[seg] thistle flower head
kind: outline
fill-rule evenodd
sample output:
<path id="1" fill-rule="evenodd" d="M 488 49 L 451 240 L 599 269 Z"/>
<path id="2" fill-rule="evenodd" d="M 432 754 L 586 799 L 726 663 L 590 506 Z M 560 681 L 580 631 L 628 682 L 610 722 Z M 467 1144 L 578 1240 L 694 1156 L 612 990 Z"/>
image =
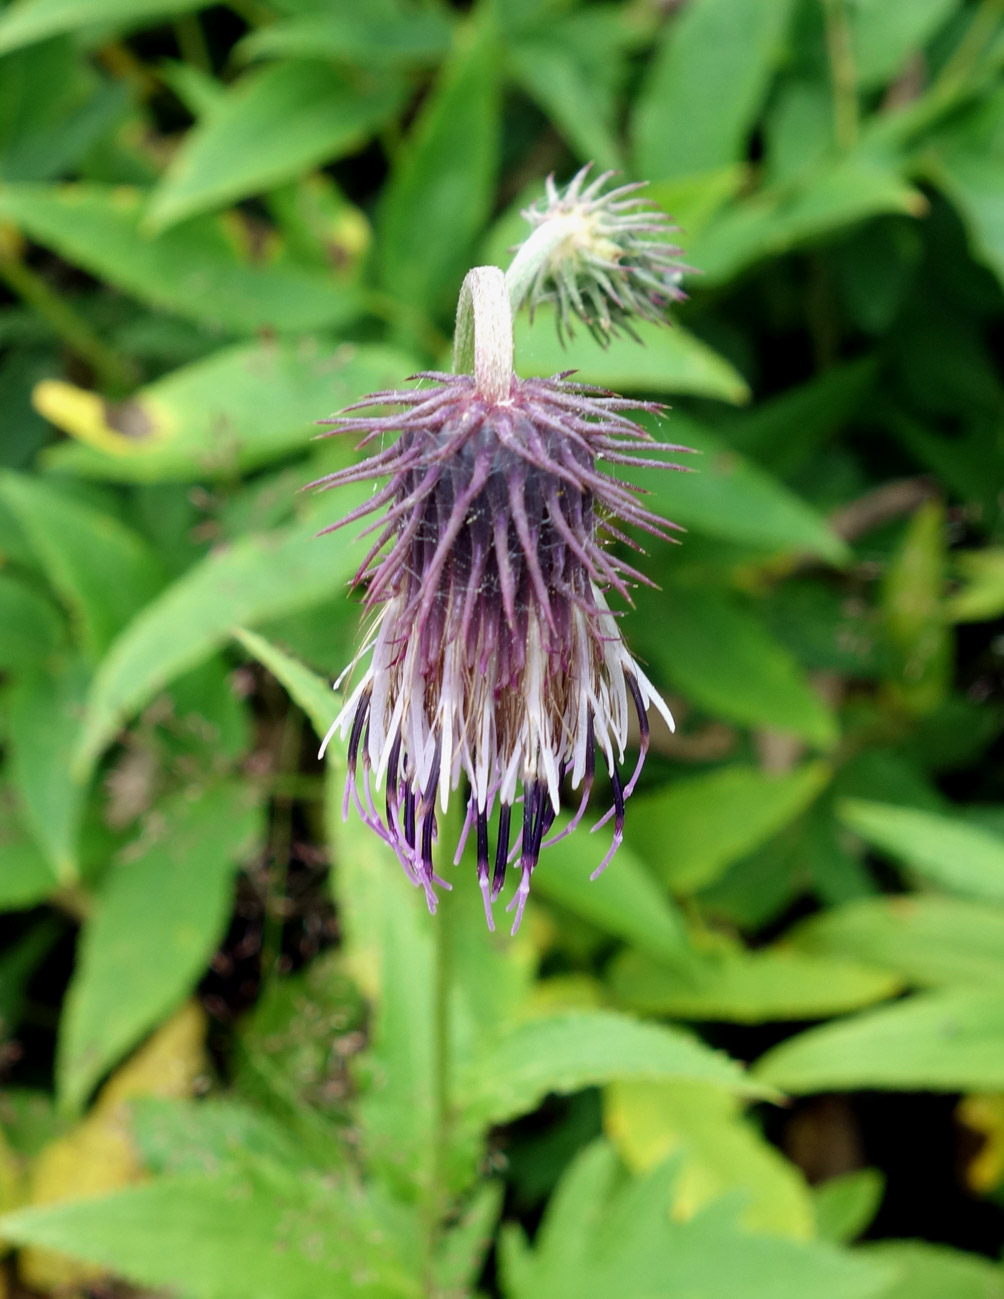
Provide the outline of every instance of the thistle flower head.
<path id="1" fill-rule="evenodd" d="M 529 283 L 524 288 L 532 311 L 543 301 L 555 302 L 559 334 L 571 333 L 571 319 L 576 316 L 604 346 L 620 329 L 636 337 L 630 323 L 631 316 L 662 322 L 669 302 L 686 297 L 680 285 L 685 268 L 678 260 L 681 250 L 666 241 L 665 235 L 673 229 L 667 216 L 652 201 L 640 195 L 647 182 L 628 183 L 603 192 L 614 172 L 603 172 L 587 184 L 591 163 L 581 169 L 562 192 L 550 176 L 546 183 L 546 199 L 526 209 L 522 214 L 535 231 L 518 252 L 509 274 L 513 283 L 521 280 L 521 257 Z M 525 293 L 521 284 L 513 299 L 521 300 Z"/>
<path id="2" fill-rule="evenodd" d="M 363 820 L 389 844 L 434 911 L 437 886 L 450 887 L 433 870 L 433 845 L 450 799 L 463 789 L 467 818 L 455 862 L 472 832 L 488 924 L 510 866 L 518 861 L 518 883 L 510 905 L 520 923 L 533 872 L 559 809 L 563 786 L 578 792 L 577 824 L 589 804 L 598 755 L 607 768 L 611 792 L 612 842 L 596 873 L 604 868 L 623 838 L 624 804 L 637 782 L 648 743 L 647 709 L 653 705 L 672 726 L 669 711 L 627 648 L 605 598 L 610 591 L 629 599 L 629 584 L 647 579 L 604 545 L 612 537 L 627 543 L 621 524 L 667 538 L 669 525 L 642 505 L 635 491 L 599 467 L 600 462 L 665 467 L 639 451 L 663 450 L 628 412 L 659 409 L 571 381 L 569 372 L 551 379 L 520 380 L 507 368 L 488 383 L 475 375 L 428 372 L 413 376 L 422 386 L 370 395 L 330 421 L 336 432 L 360 433 L 369 457 L 317 484 L 326 488 L 369 479 L 380 483 L 366 502 L 331 527 L 378 515 L 365 530 L 374 540 L 356 575 L 372 622 L 356 662 L 361 671 L 332 730 L 347 739 L 349 775 L 345 811 L 353 798 Z M 642 733 L 638 761 L 626 781 L 621 774 L 632 709 Z"/>

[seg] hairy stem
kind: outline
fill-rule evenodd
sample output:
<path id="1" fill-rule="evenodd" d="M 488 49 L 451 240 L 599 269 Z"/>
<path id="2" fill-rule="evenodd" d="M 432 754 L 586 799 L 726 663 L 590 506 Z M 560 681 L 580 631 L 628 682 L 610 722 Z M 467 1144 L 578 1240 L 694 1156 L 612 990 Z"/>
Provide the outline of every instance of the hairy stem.
<path id="1" fill-rule="evenodd" d="M 453 368 L 455 373 L 473 374 L 478 392 L 489 401 L 498 402 L 508 398 L 513 374 L 514 352 L 511 308 L 505 278 L 499 267 L 475 267 L 465 277 L 459 298 L 454 339 Z"/>
<path id="2" fill-rule="evenodd" d="M 504 277 L 514 316 L 529 295 L 538 276 L 564 241 L 579 228 L 579 218 L 558 215 L 552 217 L 537 227 L 520 247 Z"/>

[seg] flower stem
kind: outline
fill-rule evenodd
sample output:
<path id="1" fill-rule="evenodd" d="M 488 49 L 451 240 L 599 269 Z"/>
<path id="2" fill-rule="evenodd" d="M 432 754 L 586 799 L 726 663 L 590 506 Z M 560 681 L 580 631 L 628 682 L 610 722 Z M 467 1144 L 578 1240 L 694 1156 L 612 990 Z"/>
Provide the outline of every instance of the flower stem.
<path id="1" fill-rule="evenodd" d="M 857 82 L 850 28 L 845 0 L 823 0 L 826 40 L 834 97 L 834 132 L 837 146 L 843 153 L 851 150 L 857 141 L 858 119 Z"/>
<path id="2" fill-rule="evenodd" d="M 540 224 L 520 246 L 505 276 L 512 312 L 514 316 L 529 295 L 540 272 L 547 264 L 555 252 L 577 227 L 575 218 L 557 215 Z"/>
<path id="3" fill-rule="evenodd" d="M 440 1294 L 435 1270 L 445 1217 L 449 1209 L 449 1156 L 453 1125 L 453 1101 L 451 1083 L 453 1067 L 453 1044 L 451 1026 L 451 993 L 453 982 L 453 908 L 451 894 L 446 891 L 441 898 L 433 924 L 432 1081 L 433 1085 L 432 1156 L 426 1218 L 425 1292 L 429 1299 Z M 455 834 L 448 832 L 452 827 L 444 825 L 441 843 L 455 843 Z M 452 806 L 444 819 L 456 820 Z"/>
<path id="4" fill-rule="evenodd" d="M 473 374 L 478 392 L 488 401 L 497 402 L 508 399 L 513 375 L 514 353 L 511 306 L 504 276 L 499 268 L 489 266 L 472 269 L 465 278 L 459 298 L 454 339 L 453 369 L 455 373 Z"/>
<path id="5" fill-rule="evenodd" d="M 452 1106 L 450 1082 L 451 1068 L 450 993 L 452 982 L 453 951 L 452 946 L 452 909 L 448 893 L 441 902 L 435 926 L 434 1009 L 434 1103 L 435 1145 L 434 1184 L 440 1214 L 444 1210 L 447 1194 L 446 1157 L 452 1124 Z"/>

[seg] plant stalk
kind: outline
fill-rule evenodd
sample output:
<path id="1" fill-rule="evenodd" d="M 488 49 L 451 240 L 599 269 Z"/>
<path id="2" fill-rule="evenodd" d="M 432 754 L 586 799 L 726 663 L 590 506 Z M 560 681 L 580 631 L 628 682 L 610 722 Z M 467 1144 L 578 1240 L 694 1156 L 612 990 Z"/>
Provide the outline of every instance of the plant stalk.
<path id="1" fill-rule="evenodd" d="M 73 352 L 90 364 L 101 388 L 116 395 L 127 392 L 134 386 L 137 377 L 131 364 L 112 349 L 94 332 L 88 322 L 81 316 L 20 258 L 5 251 L 0 251 L 0 277 L 16 295 L 46 321 Z"/>
<path id="2" fill-rule="evenodd" d="M 557 215 L 550 218 L 535 229 L 519 248 L 505 276 L 513 317 L 529 295 L 538 276 L 560 246 L 581 227 L 578 217 Z"/>
<path id="3" fill-rule="evenodd" d="M 512 312 L 505 276 L 498 267 L 487 266 L 472 269 L 465 278 L 459 297 L 454 338 L 453 367 L 455 373 L 473 374 L 478 392 L 489 402 L 499 402 L 508 399 L 513 375 L 514 355 Z"/>
<path id="4" fill-rule="evenodd" d="M 932 88 L 936 94 L 950 95 L 963 86 L 971 73 L 975 69 L 1004 13 L 1004 0 L 982 0 L 962 38 L 942 69 Z"/>
<path id="5" fill-rule="evenodd" d="M 849 152 L 858 140 L 858 113 L 857 80 L 850 29 L 845 0 L 822 0 L 824 12 L 827 51 L 830 65 L 834 102 L 834 133 L 837 146 L 841 152 Z"/>
<path id="6" fill-rule="evenodd" d="M 433 922 L 432 1081 L 432 1155 L 428 1199 L 426 1207 L 426 1251 L 424 1285 L 428 1299 L 440 1294 L 435 1271 L 445 1218 L 450 1208 L 449 1175 L 449 1155 L 454 1118 L 451 1082 L 454 1046 L 451 1023 L 451 994 L 454 978 L 454 909 L 450 893 L 445 891 Z M 453 843 L 454 838 L 444 827 L 441 844 Z M 455 820 L 453 809 L 446 815 Z"/>

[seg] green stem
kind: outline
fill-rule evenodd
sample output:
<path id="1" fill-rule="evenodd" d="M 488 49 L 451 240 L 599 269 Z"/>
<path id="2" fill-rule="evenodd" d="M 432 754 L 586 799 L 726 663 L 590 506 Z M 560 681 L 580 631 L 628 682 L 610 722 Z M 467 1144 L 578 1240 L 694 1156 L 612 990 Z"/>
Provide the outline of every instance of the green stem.
<path id="1" fill-rule="evenodd" d="M 559 247 L 579 227 L 575 218 L 557 215 L 539 225 L 519 248 L 505 276 L 505 280 L 514 316 L 528 297 L 539 274 Z"/>
<path id="2" fill-rule="evenodd" d="M 962 39 L 942 69 L 932 88 L 932 92 L 938 95 L 952 93 L 962 87 L 978 63 L 996 27 L 1004 13 L 1004 0 L 982 0 Z"/>
<path id="3" fill-rule="evenodd" d="M 488 401 L 499 402 L 508 399 L 513 374 L 514 352 L 511 306 L 505 278 L 498 267 L 475 267 L 465 277 L 459 298 L 454 339 L 453 371 L 459 374 L 473 374 L 478 392 Z"/>
<path id="4" fill-rule="evenodd" d="M 827 51 L 830 65 L 834 99 L 834 134 L 838 149 L 842 152 L 849 152 L 857 141 L 858 121 L 857 77 L 854 62 L 852 41 L 845 0 L 822 0 L 824 12 Z"/>
<path id="5" fill-rule="evenodd" d="M 189 63 L 205 74 L 212 75 L 212 62 L 207 42 L 197 14 L 191 13 L 180 16 L 174 23 L 174 28 L 179 50 L 183 61 Z"/>
<path id="6" fill-rule="evenodd" d="M 447 891 L 442 895 L 433 924 L 432 1078 L 433 1082 L 432 1157 L 426 1215 L 426 1249 L 424 1285 L 428 1299 L 435 1299 L 439 1292 L 436 1276 L 436 1263 L 445 1218 L 450 1206 L 449 1173 L 449 1153 L 453 1135 L 454 1113 L 451 1082 L 454 1050 L 451 1021 L 451 994 L 454 981 L 454 909 L 452 895 Z M 456 842 L 461 827 L 456 823 L 458 803 L 455 798 L 451 808 L 442 820 L 440 839 L 442 857 L 449 858 L 448 845 Z M 440 873 L 445 874 L 441 864 Z"/>
<path id="7" fill-rule="evenodd" d="M 15 294 L 49 324 L 59 337 L 82 359 L 90 364 L 100 387 L 115 394 L 124 393 L 134 386 L 137 376 L 131 364 L 101 340 L 86 321 L 38 275 L 17 257 L 5 252 L 0 255 L 0 277 Z"/>
<path id="8" fill-rule="evenodd" d="M 434 1052 L 434 1132 L 433 1200 L 440 1218 L 445 1210 L 448 1196 L 447 1162 L 446 1157 L 452 1130 L 452 1103 L 450 1083 L 452 1051 L 450 1017 L 450 997 L 453 975 L 452 908 L 448 894 L 441 903 L 435 923 L 435 938 L 433 1048 Z"/>
<path id="9" fill-rule="evenodd" d="M 293 800 L 288 794 L 277 794 L 273 801 L 273 822 L 270 846 L 271 863 L 268 868 L 268 879 L 261 947 L 261 979 L 264 984 L 276 969 L 281 954 L 282 932 L 285 917 L 283 913 L 292 843 L 292 824 Z M 302 738 L 302 716 L 296 709 L 290 709 L 284 721 L 278 753 L 279 773 L 295 772 Z"/>

